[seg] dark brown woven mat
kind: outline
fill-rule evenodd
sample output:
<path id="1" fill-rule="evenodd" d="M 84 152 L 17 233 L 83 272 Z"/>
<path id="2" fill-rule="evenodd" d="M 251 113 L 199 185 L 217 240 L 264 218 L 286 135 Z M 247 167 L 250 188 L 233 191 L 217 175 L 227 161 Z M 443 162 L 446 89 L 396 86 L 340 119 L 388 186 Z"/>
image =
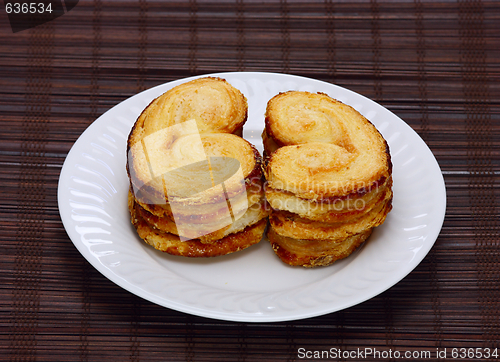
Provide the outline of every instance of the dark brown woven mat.
<path id="1" fill-rule="evenodd" d="M 499 206 L 500 140 L 500 2 L 472 0 L 442 1 L 258 1 L 94 1 L 82 1 L 66 15 L 30 30 L 13 33 L 3 7 L 0 16 L 0 142 L 1 222 L 0 361 L 295 361 L 308 359 L 299 351 L 364 350 L 426 352 L 447 351 L 447 359 L 462 360 L 486 360 L 486 348 L 499 349 L 500 310 Z M 121 289 L 96 271 L 76 250 L 62 226 L 57 207 L 57 182 L 64 158 L 81 133 L 102 113 L 138 91 L 186 76 L 226 71 L 266 71 L 296 74 L 338 84 L 380 102 L 407 122 L 427 142 L 442 167 L 448 194 L 447 215 L 438 241 L 423 262 L 401 282 L 372 300 L 336 313 L 295 322 L 254 324 L 218 321 L 188 315 L 152 304 Z M 322 354 L 324 360 L 376 360 L 384 358 L 343 358 Z"/>

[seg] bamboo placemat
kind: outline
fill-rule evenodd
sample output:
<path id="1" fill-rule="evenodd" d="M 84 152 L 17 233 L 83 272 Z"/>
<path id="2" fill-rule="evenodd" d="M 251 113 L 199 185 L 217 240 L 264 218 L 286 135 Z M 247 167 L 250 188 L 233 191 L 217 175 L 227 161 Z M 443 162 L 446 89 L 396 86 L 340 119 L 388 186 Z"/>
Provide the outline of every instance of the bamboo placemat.
<path id="1" fill-rule="evenodd" d="M 4 7 L 0 16 L 1 214 L 0 361 L 304 361 L 314 351 L 322 352 L 323 360 L 396 360 L 388 352 L 430 353 L 433 358 L 446 349 L 447 360 L 494 360 L 492 353 L 499 347 L 500 269 L 499 261 L 500 89 L 500 2 L 472 0 L 444 1 L 242 1 L 94 1 L 80 1 L 68 14 L 32 29 L 13 33 Z M 324 316 L 284 323 L 247 323 L 225 322 L 192 316 L 152 304 L 121 289 L 97 272 L 76 250 L 63 228 L 57 206 L 57 182 L 66 154 L 83 131 L 102 113 L 143 89 L 186 76 L 226 71 L 264 71 L 296 74 L 338 84 L 377 101 L 401 117 L 426 141 L 441 166 L 447 189 L 447 213 L 442 231 L 431 252 L 414 271 L 391 289 L 362 304 Z M 386 353 L 376 356 L 333 355 L 336 350 L 357 351 L 367 348 Z"/>

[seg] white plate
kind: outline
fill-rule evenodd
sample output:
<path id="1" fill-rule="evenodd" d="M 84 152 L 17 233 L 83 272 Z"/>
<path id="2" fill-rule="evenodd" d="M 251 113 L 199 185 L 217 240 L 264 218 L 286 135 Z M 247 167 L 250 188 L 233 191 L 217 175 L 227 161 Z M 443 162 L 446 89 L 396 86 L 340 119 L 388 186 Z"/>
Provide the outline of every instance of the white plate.
<path id="1" fill-rule="evenodd" d="M 301 77 L 281 74 L 248 72 L 214 74 L 226 79 L 246 95 L 249 105 L 249 117 L 244 129 L 244 136 L 262 151 L 261 132 L 264 126 L 264 114 L 267 101 L 280 91 L 303 90 L 325 93 L 355 108 L 375 124 L 390 145 L 393 164 L 394 197 L 393 207 L 384 224 L 376 229 L 368 243 L 349 257 L 330 266 L 313 269 L 287 266 L 279 260 L 266 240 L 241 252 L 210 259 L 192 259 L 168 255 L 155 250 L 139 239 L 129 221 L 127 202 L 128 179 L 126 173 L 126 139 L 137 117 L 151 100 L 171 88 L 192 78 L 167 83 L 140 93 L 115 106 L 96 120 L 79 138 L 67 156 L 60 176 L 58 192 L 59 211 L 68 235 L 81 254 L 108 279 L 132 293 L 159 305 L 190 314 L 223 320 L 251 322 L 264 322 L 294 320 L 321 315 L 350 307 L 376 296 L 401 280 L 418 265 L 432 247 L 441 229 L 445 214 L 446 192 L 440 169 L 432 153 L 419 136 L 403 121 L 385 108 L 356 93 L 328 83 Z"/>

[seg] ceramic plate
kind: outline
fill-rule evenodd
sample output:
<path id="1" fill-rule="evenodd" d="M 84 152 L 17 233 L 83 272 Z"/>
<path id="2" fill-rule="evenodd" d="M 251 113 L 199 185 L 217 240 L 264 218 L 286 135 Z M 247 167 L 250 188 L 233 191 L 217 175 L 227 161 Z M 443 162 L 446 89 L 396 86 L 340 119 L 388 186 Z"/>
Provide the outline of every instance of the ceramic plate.
<path id="1" fill-rule="evenodd" d="M 375 125 L 390 145 L 393 165 L 393 207 L 384 224 L 376 229 L 368 242 L 349 257 L 330 266 L 311 269 L 287 266 L 278 259 L 267 240 L 240 252 L 216 258 L 194 259 L 172 256 L 155 250 L 139 239 L 130 223 L 127 205 L 126 142 L 130 130 L 141 111 L 156 97 L 173 87 L 194 78 L 183 79 L 158 86 L 131 97 L 111 109 L 96 120 L 81 136 L 73 146 L 64 163 L 59 180 L 58 200 L 61 217 L 70 238 L 81 254 L 103 275 L 126 290 L 159 305 L 194 315 L 223 320 L 250 322 L 270 322 L 294 320 L 322 315 L 350 307 L 374 297 L 400 281 L 420 263 L 434 244 L 444 221 L 446 198 L 444 182 L 439 166 L 430 150 L 418 135 L 402 120 L 380 105 L 358 94 L 338 86 L 307 78 L 283 74 L 243 72 L 214 74 L 225 79 L 245 94 L 249 105 L 249 117 L 244 129 L 244 137 L 262 150 L 261 133 L 264 127 L 264 114 L 267 101 L 279 92 L 293 90 L 323 92 L 355 108 Z"/>

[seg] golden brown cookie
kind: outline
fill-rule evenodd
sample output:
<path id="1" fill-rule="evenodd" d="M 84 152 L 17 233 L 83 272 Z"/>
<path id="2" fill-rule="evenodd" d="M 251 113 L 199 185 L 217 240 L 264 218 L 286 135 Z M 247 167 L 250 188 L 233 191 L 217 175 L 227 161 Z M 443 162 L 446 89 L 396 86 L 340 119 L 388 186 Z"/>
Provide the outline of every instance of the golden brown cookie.
<path id="1" fill-rule="evenodd" d="M 263 140 L 266 157 L 264 172 L 266 179 L 266 198 L 272 208 L 268 236 L 277 255 L 288 264 L 310 267 L 330 264 L 336 260 L 346 257 L 368 238 L 374 227 L 383 223 L 392 207 L 392 164 L 387 143 L 374 126 L 355 109 L 324 94 L 296 91 L 279 93 L 269 101 L 266 110 L 266 125 L 263 134 Z"/>
<path id="2" fill-rule="evenodd" d="M 173 88 L 151 102 L 140 115 L 130 133 L 127 144 L 127 170 L 130 182 L 129 207 L 132 222 L 139 236 L 155 248 L 176 255 L 195 257 L 217 256 L 243 249 L 260 241 L 266 225 L 269 211 L 264 196 L 262 166 L 262 159 L 255 147 L 241 137 L 243 125 L 247 118 L 247 101 L 241 92 L 221 78 L 206 77 L 190 81 Z"/>

